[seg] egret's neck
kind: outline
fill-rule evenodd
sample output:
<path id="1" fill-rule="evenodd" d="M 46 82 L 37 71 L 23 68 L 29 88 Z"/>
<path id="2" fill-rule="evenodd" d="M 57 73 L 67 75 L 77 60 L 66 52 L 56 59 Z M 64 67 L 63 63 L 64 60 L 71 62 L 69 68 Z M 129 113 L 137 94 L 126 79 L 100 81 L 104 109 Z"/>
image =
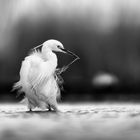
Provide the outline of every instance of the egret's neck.
<path id="1" fill-rule="evenodd" d="M 57 57 L 55 53 L 54 52 L 53 53 L 51 49 L 47 48 L 46 50 L 42 52 L 43 59 L 46 61 L 52 61 L 54 65 L 58 66 L 57 65 Z"/>

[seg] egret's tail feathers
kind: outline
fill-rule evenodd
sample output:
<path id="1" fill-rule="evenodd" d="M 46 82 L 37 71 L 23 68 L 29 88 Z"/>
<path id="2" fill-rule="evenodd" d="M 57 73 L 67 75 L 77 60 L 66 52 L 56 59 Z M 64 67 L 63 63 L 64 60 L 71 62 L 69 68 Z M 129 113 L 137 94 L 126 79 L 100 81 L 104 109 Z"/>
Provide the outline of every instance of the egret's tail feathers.
<path id="1" fill-rule="evenodd" d="M 27 106 L 28 102 L 28 99 L 26 97 L 19 102 L 21 104 L 26 104 Z"/>
<path id="2" fill-rule="evenodd" d="M 22 88 L 20 81 L 16 82 L 13 86 L 13 90 L 18 90 Z"/>
<path id="3" fill-rule="evenodd" d="M 17 90 L 19 95 L 20 94 L 23 92 L 22 87 L 22 85 L 20 81 L 16 82 L 13 86 L 13 87 L 12 91 Z"/>

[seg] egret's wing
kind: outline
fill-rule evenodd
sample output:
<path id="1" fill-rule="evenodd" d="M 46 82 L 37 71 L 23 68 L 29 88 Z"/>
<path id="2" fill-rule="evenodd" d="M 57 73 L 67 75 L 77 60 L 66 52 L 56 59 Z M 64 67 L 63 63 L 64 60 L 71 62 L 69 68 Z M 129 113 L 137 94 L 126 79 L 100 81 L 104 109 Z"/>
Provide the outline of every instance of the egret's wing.
<path id="1" fill-rule="evenodd" d="M 32 86 L 32 89 L 35 89 L 45 82 L 47 80 L 47 76 L 45 74 L 41 69 L 40 67 L 36 69 L 38 69 L 37 75 L 33 74 L 35 75 L 32 75 L 31 79 L 30 77 L 30 82 Z"/>
<path id="2" fill-rule="evenodd" d="M 37 52 L 35 53 L 34 53 L 26 57 L 24 61 L 22 63 L 20 71 L 20 78 L 19 82 L 17 82 L 14 86 L 15 89 L 18 89 L 18 87 L 22 87 L 24 92 L 25 92 L 25 89 L 30 88 L 36 83 L 38 82 L 35 82 L 39 80 L 37 80 L 39 75 L 40 75 L 39 70 L 40 72 L 40 66 L 43 61 L 43 59 L 42 59 L 40 54 Z"/>
<path id="3" fill-rule="evenodd" d="M 17 89 L 19 93 L 24 92 L 25 92 L 25 90 L 28 86 L 29 82 L 28 84 L 28 77 L 30 66 L 30 62 L 28 57 L 26 57 L 24 61 L 23 60 L 21 65 L 20 72 L 20 80 L 13 85 L 13 90 Z"/>
<path id="4" fill-rule="evenodd" d="M 39 84 L 42 80 L 43 78 L 44 80 L 44 73 L 42 72 L 42 68 L 41 67 L 43 66 L 41 66 L 44 60 L 39 56 L 34 54 L 30 56 L 29 57 L 27 60 L 30 64 L 30 67 L 28 71 L 28 83 L 30 84 L 31 88 L 35 88 L 38 84 L 39 86 Z"/>
<path id="5" fill-rule="evenodd" d="M 31 84 L 33 89 L 37 89 L 36 88 L 41 86 L 45 84 L 46 83 L 47 83 L 48 78 L 54 73 L 55 69 L 56 68 L 52 66 L 52 62 L 50 61 L 45 61 L 41 60 L 40 62 L 35 62 L 37 61 L 32 62 L 30 70 L 31 68 L 31 73 L 29 77 L 29 80 Z"/>
<path id="6" fill-rule="evenodd" d="M 20 71 L 20 80 L 25 86 L 28 82 L 28 76 L 30 67 L 30 63 L 26 58 L 22 63 Z"/>

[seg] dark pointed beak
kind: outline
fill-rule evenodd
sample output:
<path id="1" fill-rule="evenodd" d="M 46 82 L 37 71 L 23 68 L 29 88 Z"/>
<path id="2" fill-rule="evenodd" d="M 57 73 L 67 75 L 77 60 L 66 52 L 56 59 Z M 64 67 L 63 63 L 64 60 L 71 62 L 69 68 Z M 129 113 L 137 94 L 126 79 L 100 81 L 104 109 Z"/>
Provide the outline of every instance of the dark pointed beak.
<path id="1" fill-rule="evenodd" d="M 80 59 L 77 55 L 72 52 L 68 50 L 64 49 L 61 48 L 61 50 L 68 54 L 77 58 L 78 59 Z"/>

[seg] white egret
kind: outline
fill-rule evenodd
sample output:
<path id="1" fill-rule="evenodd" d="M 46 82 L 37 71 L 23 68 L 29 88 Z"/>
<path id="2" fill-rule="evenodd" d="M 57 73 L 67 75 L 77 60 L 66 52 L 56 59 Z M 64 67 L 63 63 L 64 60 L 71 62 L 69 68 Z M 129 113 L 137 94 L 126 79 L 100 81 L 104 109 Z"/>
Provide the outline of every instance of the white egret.
<path id="1" fill-rule="evenodd" d="M 57 73 L 61 73 L 66 70 L 69 66 L 71 64 L 77 59 L 79 59 L 79 57 L 73 53 L 65 49 L 64 48 L 61 42 L 52 39 L 47 41 L 46 41 L 42 44 L 34 48 L 32 52 L 29 56 L 25 57 L 24 61 L 22 63 L 20 71 L 20 80 L 16 83 L 15 83 L 13 87 L 14 89 L 18 89 L 19 92 L 24 92 L 25 94 L 25 99 L 28 105 L 29 110 L 31 111 L 36 107 L 38 107 L 42 109 L 47 109 L 56 111 L 58 110 L 57 105 L 57 98 L 60 97 L 60 90 L 59 86 Z M 76 58 L 73 62 L 59 70 L 55 68 L 57 68 L 57 57 L 54 51 L 58 52 L 67 53 L 76 57 Z M 37 50 L 37 49 L 41 47 L 41 51 Z"/>

